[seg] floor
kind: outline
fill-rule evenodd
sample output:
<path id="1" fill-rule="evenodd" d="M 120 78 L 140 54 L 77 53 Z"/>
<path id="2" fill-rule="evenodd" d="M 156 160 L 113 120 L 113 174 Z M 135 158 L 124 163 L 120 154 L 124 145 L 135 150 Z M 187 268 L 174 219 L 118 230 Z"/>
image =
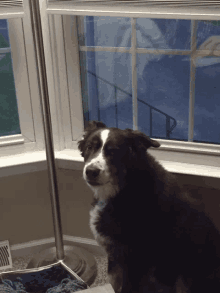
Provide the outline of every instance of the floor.
<path id="1" fill-rule="evenodd" d="M 107 283 L 107 258 L 104 256 L 97 255 L 93 254 L 96 260 L 97 264 L 98 271 L 97 276 L 93 284 L 90 286 L 91 288 L 104 285 Z M 24 257 L 21 257 L 13 258 L 13 269 L 1 270 L 0 273 L 12 270 L 21 270 L 26 269 L 27 266 L 29 262 L 33 256 L 33 254 L 31 254 Z M 150 283 L 146 293 L 151 293 L 153 292 L 156 293 L 156 292 L 169 293 L 171 289 L 158 283 L 153 276 L 151 277 L 150 278 Z M 178 288 L 176 292 L 177 293 L 185 293 L 187 292 L 182 285 L 181 281 L 179 279 L 178 284 Z"/>
<path id="2" fill-rule="evenodd" d="M 95 287 L 105 285 L 107 282 L 107 258 L 102 256 L 98 256 L 94 255 L 95 258 L 97 263 L 98 271 L 97 276 L 94 282 L 90 287 Z M 26 268 L 30 260 L 32 259 L 33 255 L 34 254 L 31 254 L 24 257 L 13 258 L 13 267 L 12 269 L 0 270 L 0 274 L 2 272 L 11 271 L 27 269 Z"/>

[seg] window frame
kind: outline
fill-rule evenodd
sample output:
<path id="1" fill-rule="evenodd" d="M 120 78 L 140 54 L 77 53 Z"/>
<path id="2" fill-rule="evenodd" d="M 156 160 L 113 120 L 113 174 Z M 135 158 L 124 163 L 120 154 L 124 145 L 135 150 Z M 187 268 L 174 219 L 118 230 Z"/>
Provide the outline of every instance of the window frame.
<path id="1" fill-rule="evenodd" d="M 8 154 L 9 156 L 11 154 L 10 145 L 16 145 L 16 138 L 18 144 L 23 144 L 23 146 L 18 147 L 18 153 L 25 151 L 42 150 L 44 149 L 43 142 L 43 130 L 42 119 L 40 109 L 40 105 L 39 92 L 37 84 L 36 65 L 34 56 L 32 35 L 30 29 L 30 24 L 26 18 L 9 18 L 8 20 L 10 44 L 11 48 L 12 64 L 14 76 L 19 117 L 21 134 L 1 137 L 1 144 L 0 155 L 5 152 L 2 147 L 7 146 Z M 27 44 L 27 39 L 28 41 L 28 47 Z"/>
<path id="2" fill-rule="evenodd" d="M 0 172 L 0 177 L 42 170 L 46 170 L 46 159 L 44 143 L 44 135 L 40 103 L 40 96 L 39 92 L 34 47 L 30 18 L 29 6 L 26 0 L 25 0 L 24 7 L 14 8 L 7 7 L 4 9 L 0 8 L 0 19 L 8 19 L 8 29 L 10 41 L 10 47 L 6 50 L 11 52 L 12 63 L 18 110 L 21 134 L 5 136 L 0 137 L 0 163 L 1 167 Z"/>
<path id="3" fill-rule="evenodd" d="M 186 142 L 161 139 L 156 139 L 161 143 L 161 147 L 158 149 L 150 149 L 149 152 L 156 157 L 166 169 L 172 172 L 177 173 L 196 175 L 208 176 L 220 178 L 220 145 L 192 142 L 190 141 Z M 84 16 L 86 10 L 88 15 L 102 15 L 103 6 L 94 8 L 95 5 L 92 6 L 79 4 L 74 5 L 71 3 L 65 8 L 61 7 L 61 3 L 48 3 L 47 13 L 55 18 L 62 12 L 60 23 L 64 27 L 60 30 L 56 30 L 56 35 L 62 32 L 64 32 L 65 37 L 63 38 L 65 51 L 70 55 L 66 55 L 66 70 L 62 70 L 65 75 L 65 79 L 70 80 L 71 77 L 79 75 L 78 69 L 70 74 L 69 66 L 73 66 L 71 60 L 77 60 L 77 56 L 80 51 L 76 49 L 78 45 L 77 43 L 74 48 L 75 50 L 74 54 L 69 46 L 72 42 L 67 42 L 68 36 L 68 30 L 69 32 L 69 41 L 71 36 L 69 24 L 72 22 L 68 19 L 77 11 L 77 15 Z M 67 168 L 79 170 L 82 170 L 83 166 L 83 158 L 81 158 L 77 148 L 77 139 L 79 132 L 78 130 L 81 129 L 80 138 L 83 134 L 84 123 L 81 118 L 79 125 L 81 126 L 75 132 L 72 127 L 72 146 L 68 147 L 69 143 L 69 132 L 65 132 L 65 139 L 68 143 L 61 151 L 56 152 L 56 156 L 59 168 Z M 77 113 L 82 112 L 82 106 L 77 101 L 74 105 L 74 96 L 69 87 L 69 100 L 75 107 Z M 197 18 L 198 13 L 195 12 L 193 17 L 183 13 L 177 18 L 186 19 L 190 19 Z M 191 106 L 189 110 L 189 119 L 192 119 L 193 103 L 193 94 L 188 101 Z M 204 17 L 202 15 L 198 18 L 211 20 L 217 17 L 212 15 L 213 10 Z M 75 84 L 77 95 L 81 95 L 81 90 L 77 80 Z M 114 12 L 108 13 L 103 13 L 103 14 L 113 16 Z M 150 13 L 145 11 L 140 16 L 145 17 L 142 15 L 148 13 L 148 18 Z M 121 16 L 127 16 L 124 12 L 119 15 Z M 61 55 L 61 51 L 59 51 L 58 58 L 59 59 Z M 159 18 L 165 18 L 162 13 Z M 173 14 L 171 18 L 176 18 L 177 16 Z M 195 26 L 195 22 L 193 22 L 191 26 Z M 194 32 L 190 38 L 194 38 Z M 189 140 L 192 134 L 190 130 Z M 70 130 L 70 121 L 68 126 Z M 157 14 L 150 17 L 158 16 Z M 132 15 L 135 15 L 134 10 Z M 169 14 L 167 18 L 171 17 Z M 60 41 L 60 37 L 56 36 L 59 39 Z M 115 15 L 117 16 L 118 11 Z M 44 2 L 44 0 L 39 1 Z M 78 67 L 79 62 L 77 62 Z"/>

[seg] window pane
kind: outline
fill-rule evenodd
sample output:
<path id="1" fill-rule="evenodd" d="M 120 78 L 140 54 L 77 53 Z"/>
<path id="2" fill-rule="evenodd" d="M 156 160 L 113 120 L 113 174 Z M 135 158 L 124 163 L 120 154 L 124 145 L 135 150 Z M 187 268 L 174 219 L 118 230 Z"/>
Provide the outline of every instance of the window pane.
<path id="1" fill-rule="evenodd" d="M 207 41 L 209 37 L 214 36 L 220 36 L 220 21 L 198 21 L 197 34 L 197 46 L 198 48 Z"/>
<path id="2" fill-rule="evenodd" d="M 190 62 L 184 56 L 166 55 L 138 54 L 137 61 L 138 91 L 138 123 L 140 130 L 153 137 L 162 138 L 166 138 L 182 140 L 188 140 L 188 124 L 189 102 Z M 147 117 L 145 113 L 147 108 L 152 109 L 152 117 Z M 146 129 L 146 125 L 151 125 L 152 122 L 152 132 L 148 132 Z M 173 128 L 173 130 L 169 136 L 167 132 Z"/>
<path id="3" fill-rule="evenodd" d="M 82 46 L 93 46 L 114 47 L 131 47 L 131 22 L 130 18 L 112 17 L 105 17 L 87 16 L 85 17 L 80 17 L 81 21 L 79 24 L 79 44 Z M 109 34 L 109 28 L 112 31 Z"/>
<path id="4" fill-rule="evenodd" d="M 86 120 L 98 120 L 102 121 L 111 127 L 128 128 L 132 128 L 132 95 L 130 94 L 131 90 L 131 58 L 130 54 L 123 53 L 101 52 L 80 52 L 81 65 L 84 64 L 81 77 L 83 82 L 82 85 L 83 101 L 84 113 Z"/>
<path id="5" fill-rule="evenodd" d="M 197 66 L 196 75 L 195 102 L 194 135 L 194 139 L 195 141 L 215 143 L 219 143 L 220 141 L 219 123 L 220 119 L 220 83 L 219 85 L 220 77 L 220 58 L 213 57 L 207 58 L 197 58 Z"/>
<path id="6" fill-rule="evenodd" d="M 7 20 L 0 20 L 0 136 L 4 136 L 8 135 L 19 134 L 21 133 L 20 129 L 18 112 L 17 105 L 16 92 L 15 88 L 13 71 L 12 66 L 12 60 L 10 50 L 10 45 L 8 31 Z M 9 48 L 6 52 L 1 53 L 1 48 Z"/>
<path id="7" fill-rule="evenodd" d="M 197 25 L 197 45 L 199 50 L 206 50 L 203 54 L 203 52 L 196 53 L 198 57 L 195 60 L 196 67 L 195 90 L 195 107 L 194 130 L 194 141 L 214 143 L 220 143 L 219 125 L 220 113 L 220 89 L 219 85 L 220 75 L 220 21 L 199 21 Z"/>
<path id="8" fill-rule="evenodd" d="M 136 51 L 138 112 L 138 129 L 153 137 L 188 141 L 189 124 L 190 84 L 195 84 L 195 89 L 192 93 L 193 98 L 195 95 L 194 116 L 194 141 L 198 141 L 210 143 L 220 143 L 220 137 L 217 130 L 219 115 L 218 109 L 220 89 L 218 85 L 220 70 L 219 66 L 220 60 L 220 22 L 196 21 L 196 37 L 197 49 L 202 50 L 205 42 L 212 45 L 212 51 L 207 51 L 207 45 L 205 56 L 203 51 L 194 51 L 191 57 L 191 47 L 195 47 L 191 42 L 191 38 L 193 26 L 191 20 L 143 19 L 136 19 L 136 48 L 132 46 L 132 36 L 131 19 L 112 17 L 81 17 L 78 23 L 80 50 L 81 74 L 83 97 L 84 116 L 85 120 L 101 120 L 109 126 L 115 126 L 120 128 L 133 127 L 132 82 L 132 57 Z M 96 47 L 96 52 L 91 52 L 87 46 L 117 47 L 101 52 Z M 190 76 L 190 68 L 191 64 L 195 64 L 196 77 Z M 128 51 L 119 53 L 120 48 L 126 47 Z"/>
<path id="9" fill-rule="evenodd" d="M 187 20 L 163 19 L 154 19 L 138 18 L 136 24 L 137 48 L 162 49 L 189 50 L 190 50 L 190 39 L 191 33 L 190 28 L 191 21 Z"/>

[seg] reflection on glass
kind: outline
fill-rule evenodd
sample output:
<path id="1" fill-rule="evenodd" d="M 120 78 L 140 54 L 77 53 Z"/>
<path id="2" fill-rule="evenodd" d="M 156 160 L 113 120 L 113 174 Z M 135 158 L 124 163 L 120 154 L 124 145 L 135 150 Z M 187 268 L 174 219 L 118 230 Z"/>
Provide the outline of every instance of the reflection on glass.
<path id="1" fill-rule="evenodd" d="M 146 124 L 152 124 L 152 133 L 148 132 L 147 134 L 156 137 L 169 139 L 188 140 L 188 123 L 189 101 L 189 89 L 190 67 L 189 60 L 185 60 L 184 56 L 161 55 L 161 56 L 150 54 L 138 54 L 137 62 L 138 82 L 138 98 L 140 106 L 139 107 L 139 124 L 142 130 L 144 130 Z M 144 107 L 141 103 L 141 101 L 147 102 L 149 105 L 154 107 L 152 117 L 150 120 L 145 119 L 144 111 Z M 167 135 L 167 131 L 172 130 L 169 136 Z"/>
<path id="2" fill-rule="evenodd" d="M 206 57 L 202 58 L 198 58 L 197 63 L 196 75 L 195 92 L 195 106 L 194 129 L 194 139 L 195 141 L 215 143 L 220 143 L 219 123 L 220 119 L 220 83 L 219 85 L 220 77 L 220 58 L 212 57 Z"/>
<path id="3" fill-rule="evenodd" d="M 140 130 L 153 137 L 188 141 L 190 84 L 195 84 L 195 98 L 194 141 L 220 143 L 220 138 L 216 130 L 218 117 L 219 91 L 218 82 L 219 78 L 220 40 L 220 21 L 196 21 L 197 37 L 197 49 L 191 54 L 191 29 L 191 20 L 145 19 L 136 19 L 136 39 L 138 115 L 138 126 Z M 129 50 L 132 45 L 131 40 L 131 19 L 127 18 L 107 17 L 80 17 L 79 26 L 79 41 L 81 48 L 81 74 L 83 90 L 83 103 L 85 120 L 91 120 L 95 119 L 102 120 L 109 126 L 124 128 L 133 126 L 132 89 L 132 50 Z M 101 53 L 97 47 L 95 52 L 87 51 L 85 46 L 118 47 Z M 190 65 L 195 65 L 196 77 L 190 76 Z M 126 46 L 128 51 L 120 54 L 117 50 Z"/>
<path id="4" fill-rule="evenodd" d="M 93 52 L 95 58 L 89 58 L 90 52 L 80 52 L 81 64 L 81 68 L 82 76 L 81 74 L 83 99 L 84 117 L 90 120 L 101 120 L 109 126 L 112 126 L 122 128 L 132 128 L 133 119 L 132 115 L 131 74 L 131 55 L 124 53 L 100 52 Z"/>
<path id="5" fill-rule="evenodd" d="M 78 28 L 79 42 L 80 46 L 93 46 L 114 47 L 131 47 L 131 18 L 115 17 L 109 17 L 105 16 L 101 17 L 97 16 L 88 16 L 84 17 L 78 17 Z"/>
<path id="6" fill-rule="evenodd" d="M 191 20 L 159 19 L 155 19 L 139 18 L 136 23 L 137 39 L 137 48 L 160 49 L 158 50 L 164 49 L 185 50 L 189 50 L 190 48 L 191 24 Z"/>
<path id="7" fill-rule="evenodd" d="M 211 37 L 214 36 L 220 36 L 220 22 L 218 21 L 198 21 L 197 30 L 197 48 L 199 48 L 202 44 Z"/>

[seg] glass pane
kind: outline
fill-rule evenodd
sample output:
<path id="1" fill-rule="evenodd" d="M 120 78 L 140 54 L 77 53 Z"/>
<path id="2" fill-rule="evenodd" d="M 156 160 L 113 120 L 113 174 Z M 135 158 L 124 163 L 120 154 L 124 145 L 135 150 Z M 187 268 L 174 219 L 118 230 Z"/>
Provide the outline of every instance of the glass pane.
<path id="1" fill-rule="evenodd" d="M 140 130 L 153 137 L 170 139 L 187 140 L 188 138 L 188 123 L 189 101 L 190 62 L 183 56 L 143 54 L 138 54 L 137 61 L 138 89 L 138 123 Z M 152 109 L 153 111 L 152 118 L 145 115 L 146 108 Z M 152 133 L 145 131 L 145 125 L 151 125 L 152 122 Z M 168 136 L 166 133 L 172 130 Z"/>
<path id="2" fill-rule="evenodd" d="M 0 136 L 4 136 L 8 135 L 19 134 L 21 133 L 20 129 L 18 112 L 15 86 L 12 65 L 12 60 L 10 50 L 10 45 L 8 31 L 7 20 L 2 19 L 0 22 Z M 1 52 L 1 48 L 8 48 L 5 53 L 5 50 Z"/>
<path id="3" fill-rule="evenodd" d="M 99 120 L 105 122 L 109 127 L 132 128 L 132 106 L 131 83 L 131 58 L 130 54 L 123 53 L 101 52 L 81 52 L 80 57 L 82 69 L 81 73 L 84 114 L 86 118 L 86 121 L 91 120 Z"/>
<path id="4" fill-rule="evenodd" d="M 217 130 L 219 115 L 218 109 L 220 89 L 218 85 L 220 70 L 219 66 L 220 60 L 220 22 L 195 21 L 195 25 L 197 38 L 196 42 L 200 47 L 207 43 L 213 45 L 212 51 L 201 52 L 194 51 L 191 59 L 191 36 L 193 27 L 190 20 L 144 19 L 136 19 L 137 61 L 138 128 L 152 137 L 188 141 L 189 123 L 190 82 L 195 85 L 194 126 L 194 141 L 200 141 L 210 143 L 220 143 L 220 137 Z M 122 54 L 112 48 L 100 53 L 98 47 L 96 52 L 89 52 L 89 48 L 85 52 L 85 47 L 80 47 L 81 77 L 82 82 L 84 115 L 85 121 L 97 119 L 104 122 L 109 126 L 115 126 L 120 128 L 133 127 L 132 83 L 132 65 L 131 34 L 131 19 L 112 17 L 80 17 L 79 26 L 79 43 L 84 46 L 97 46 L 128 47 L 128 52 Z M 196 77 L 190 76 L 190 65 L 195 64 Z M 145 49 L 151 49 L 156 50 L 149 54 Z M 93 27 L 89 34 L 89 26 Z M 87 32 L 88 37 L 83 39 Z M 169 54 L 165 50 L 169 50 Z"/>
<path id="5" fill-rule="evenodd" d="M 198 58 L 201 60 L 197 64 L 196 76 L 195 91 L 195 107 L 194 130 L 194 140 L 199 142 L 220 143 L 219 120 L 220 122 L 220 87 L 219 83 L 220 79 L 220 58 L 213 57 L 211 58 Z M 202 62 L 202 59 L 206 59 L 206 61 Z M 206 62 L 209 61 L 209 64 Z"/>
<path id="6" fill-rule="evenodd" d="M 191 30 L 191 20 L 178 20 L 172 19 L 174 20 L 164 19 L 153 19 L 139 18 L 136 23 L 137 48 L 162 49 L 189 50 L 190 50 Z"/>
<path id="7" fill-rule="evenodd" d="M 219 85 L 220 75 L 220 21 L 198 21 L 197 26 L 197 48 L 200 50 L 206 50 L 206 51 L 197 53 L 197 57 L 195 60 L 196 67 L 195 90 L 195 106 L 194 129 L 194 141 L 214 143 L 220 143 L 220 135 L 218 129 L 220 114 L 219 112 L 220 108 L 220 89 Z"/>
<path id="8" fill-rule="evenodd" d="M 82 46 L 92 46 L 115 47 L 131 47 L 131 22 L 130 18 L 112 17 L 87 16 L 85 17 L 80 17 L 81 21 L 77 23 L 79 23 L 79 32 L 78 30 L 79 38 L 79 44 Z"/>
<path id="9" fill-rule="evenodd" d="M 197 48 L 199 48 L 202 44 L 206 44 L 209 38 L 210 41 L 210 37 L 216 36 L 218 40 L 218 44 L 219 44 L 220 28 L 220 21 L 198 21 L 197 28 Z"/>

